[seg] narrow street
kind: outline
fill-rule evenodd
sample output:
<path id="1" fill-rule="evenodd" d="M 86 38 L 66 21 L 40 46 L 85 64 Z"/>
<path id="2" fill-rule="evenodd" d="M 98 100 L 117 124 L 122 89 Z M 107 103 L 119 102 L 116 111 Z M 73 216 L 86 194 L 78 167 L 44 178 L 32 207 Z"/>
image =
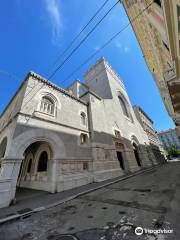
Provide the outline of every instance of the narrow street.
<path id="1" fill-rule="evenodd" d="M 180 162 L 171 163 L 161 166 L 146 173 L 135 176 L 82 196 L 66 203 L 21 219 L 4 224 L 0 226 L 0 240 L 69 240 L 73 239 L 86 240 L 118 240 L 123 239 L 128 240 L 145 239 L 154 240 L 156 239 L 161 240 L 165 239 L 170 240 L 176 240 L 180 239 L 180 185 Z M 146 233 L 145 230 L 143 234 L 138 236 L 135 233 L 135 227 L 141 227 L 144 229 L 156 230 L 164 229 L 170 232 L 157 234 L 150 232 Z M 68 237 L 62 234 L 70 234 Z"/>

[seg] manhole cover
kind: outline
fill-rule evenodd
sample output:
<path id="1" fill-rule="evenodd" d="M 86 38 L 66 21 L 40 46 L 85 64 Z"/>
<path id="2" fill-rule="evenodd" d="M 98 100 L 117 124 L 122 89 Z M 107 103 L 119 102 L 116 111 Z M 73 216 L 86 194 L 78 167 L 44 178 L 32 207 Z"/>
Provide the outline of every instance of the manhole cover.
<path id="1" fill-rule="evenodd" d="M 72 235 L 63 235 L 56 237 L 55 240 L 79 240 L 77 238 Z"/>

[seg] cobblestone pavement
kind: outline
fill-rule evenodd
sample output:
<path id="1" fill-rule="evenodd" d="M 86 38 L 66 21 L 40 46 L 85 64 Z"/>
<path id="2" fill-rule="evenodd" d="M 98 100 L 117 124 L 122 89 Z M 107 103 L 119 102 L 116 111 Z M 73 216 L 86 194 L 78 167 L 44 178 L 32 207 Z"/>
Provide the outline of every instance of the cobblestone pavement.
<path id="1" fill-rule="evenodd" d="M 170 163 L 157 168 L 149 172 L 119 182 L 77 198 L 66 203 L 21 219 L 0 225 L 0 240 L 78 240 L 134 240 L 138 239 L 149 240 L 180 240 L 180 163 Z M 142 227 L 144 232 L 142 235 L 136 235 L 135 232 L 136 227 Z"/>

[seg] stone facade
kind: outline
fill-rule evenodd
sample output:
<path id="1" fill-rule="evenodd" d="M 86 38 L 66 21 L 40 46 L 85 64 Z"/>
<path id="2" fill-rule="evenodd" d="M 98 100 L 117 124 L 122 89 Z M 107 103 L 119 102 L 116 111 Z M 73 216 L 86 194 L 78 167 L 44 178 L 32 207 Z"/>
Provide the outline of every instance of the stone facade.
<path id="1" fill-rule="evenodd" d="M 17 187 L 21 187 L 44 190 L 53 193 L 62 191 L 76 187 L 96 181 L 100 181 L 118 176 L 157 164 L 157 160 L 154 155 L 150 147 L 148 137 L 136 117 L 122 81 L 109 64 L 102 58 L 85 73 L 85 83 L 76 80 L 66 91 L 53 84 L 37 74 L 30 72 L 0 117 L 0 157 L 1 161 L 0 176 L 0 207 L 8 206 L 14 199 Z"/>
<path id="2" fill-rule="evenodd" d="M 157 132 L 154 128 L 152 119 L 147 115 L 141 107 L 137 106 L 133 106 L 134 111 L 137 118 L 144 130 L 147 134 L 152 151 L 153 149 L 154 155 L 157 155 L 156 159 L 157 158 L 159 162 L 159 163 L 164 162 L 165 159 L 164 154 L 163 146 L 160 140 L 159 139 Z"/>

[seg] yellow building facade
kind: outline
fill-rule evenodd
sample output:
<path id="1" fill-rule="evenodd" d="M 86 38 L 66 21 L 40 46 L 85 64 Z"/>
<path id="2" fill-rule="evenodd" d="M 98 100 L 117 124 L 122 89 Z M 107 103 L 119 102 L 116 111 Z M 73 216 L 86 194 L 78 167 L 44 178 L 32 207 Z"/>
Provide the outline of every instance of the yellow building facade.
<path id="1" fill-rule="evenodd" d="M 144 55 L 147 64 L 156 82 L 159 89 L 167 110 L 177 127 L 180 134 L 180 0 L 120 0 L 124 7 L 131 23 Z"/>

